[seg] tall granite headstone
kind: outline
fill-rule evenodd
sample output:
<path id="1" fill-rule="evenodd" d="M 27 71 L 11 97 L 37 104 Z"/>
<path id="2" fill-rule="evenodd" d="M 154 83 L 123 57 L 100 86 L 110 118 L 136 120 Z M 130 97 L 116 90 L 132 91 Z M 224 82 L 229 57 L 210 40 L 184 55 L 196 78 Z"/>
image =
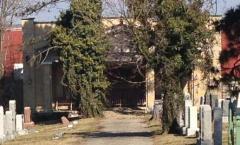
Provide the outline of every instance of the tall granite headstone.
<path id="1" fill-rule="evenodd" d="M 198 144 L 203 145 L 212 145 L 213 141 L 212 140 L 212 113 L 211 106 L 209 105 L 201 105 L 200 108 L 200 137 L 198 141 Z"/>
<path id="2" fill-rule="evenodd" d="M 13 122 L 13 115 L 12 111 L 6 111 L 5 122 L 5 130 L 6 128 L 5 133 L 7 140 L 9 140 L 14 139 L 14 135 Z"/>
<path id="3" fill-rule="evenodd" d="M 187 131 L 187 129 L 189 126 L 189 107 L 193 105 L 193 104 L 192 100 L 185 100 L 184 113 L 184 127 L 182 129 L 182 134 L 185 135 L 186 135 Z"/>
<path id="4" fill-rule="evenodd" d="M 12 111 L 12 123 L 13 135 L 16 131 L 16 101 L 14 100 L 10 100 L 9 103 L 9 111 Z"/>
<path id="5" fill-rule="evenodd" d="M 199 130 L 198 125 L 197 112 L 197 108 L 196 106 L 192 106 L 190 107 L 189 108 L 189 113 L 188 111 L 189 115 L 189 121 L 188 119 L 189 123 L 189 127 L 187 129 L 187 136 L 192 136 L 197 134 L 195 133 Z"/>
<path id="6" fill-rule="evenodd" d="M 214 111 L 214 145 L 222 145 L 222 109 L 220 108 L 215 108 Z"/>

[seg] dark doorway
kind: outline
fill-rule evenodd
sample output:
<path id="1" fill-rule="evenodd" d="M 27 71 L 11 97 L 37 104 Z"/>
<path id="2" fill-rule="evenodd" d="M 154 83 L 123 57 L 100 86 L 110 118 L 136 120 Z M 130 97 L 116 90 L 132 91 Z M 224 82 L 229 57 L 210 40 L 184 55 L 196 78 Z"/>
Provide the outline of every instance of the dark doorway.
<path id="1" fill-rule="evenodd" d="M 114 68 L 114 66 L 109 67 L 108 72 L 108 78 L 111 83 L 111 85 L 108 92 L 107 98 L 111 107 L 121 106 L 122 107 L 132 107 L 143 106 L 145 102 L 145 77 L 144 74 L 146 73 L 138 70 L 137 69 L 135 65 L 128 64 L 123 66 Z"/>

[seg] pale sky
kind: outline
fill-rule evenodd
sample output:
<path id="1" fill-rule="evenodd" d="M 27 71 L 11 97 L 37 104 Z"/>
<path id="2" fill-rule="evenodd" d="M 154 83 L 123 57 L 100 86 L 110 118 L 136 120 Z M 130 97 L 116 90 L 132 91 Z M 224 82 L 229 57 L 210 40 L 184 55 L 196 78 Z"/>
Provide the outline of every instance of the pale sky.
<path id="1" fill-rule="evenodd" d="M 37 14 L 35 14 L 28 17 L 35 17 L 35 20 L 38 21 L 55 21 L 59 15 L 60 13 L 60 11 L 66 10 L 69 6 L 69 4 L 67 3 L 62 3 L 64 2 L 60 3 L 55 6 L 53 6 L 46 8 Z M 235 7 L 240 4 L 240 0 L 217 0 L 218 2 L 218 7 L 216 15 L 221 15 L 225 13 L 229 8 L 234 7 Z M 107 11 L 106 10 L 102 13 L 105 15 L 112 15 Z M 115 1 L 119 1 L 117 0 L 112 0 Z M 215 9 L 214 12 L 213 14 L 215 14 Z"/>

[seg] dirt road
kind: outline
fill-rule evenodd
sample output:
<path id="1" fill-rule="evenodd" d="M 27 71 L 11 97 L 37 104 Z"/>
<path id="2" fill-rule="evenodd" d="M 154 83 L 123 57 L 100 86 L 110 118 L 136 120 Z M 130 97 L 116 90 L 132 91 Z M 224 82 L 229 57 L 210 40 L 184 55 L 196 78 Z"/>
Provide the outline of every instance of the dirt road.
<path id="1" fill-rule="evenodd" d="M 86 145 L 153 145 L 152 135 L 149 129 L 145 123 L 143 117 L 139 116 L 131 115 L 126 115 L 115 113 L 111 111 L 107 111 L 106 113 L 105 111 L 105 119 L 102 120 L 99 124 L 100 129 L 98 132 L 92 133 L 88 135 L 86 141 Z"/>

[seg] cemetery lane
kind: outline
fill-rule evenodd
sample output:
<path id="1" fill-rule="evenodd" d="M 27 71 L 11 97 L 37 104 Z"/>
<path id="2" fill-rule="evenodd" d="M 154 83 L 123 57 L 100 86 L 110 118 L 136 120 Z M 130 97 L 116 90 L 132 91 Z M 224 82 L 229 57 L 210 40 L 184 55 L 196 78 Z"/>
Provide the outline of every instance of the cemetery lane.
<path id="1" fill-rule="evenodd" d="M 115 113 L 110 111 L 106 111 L 108 112 L 105 112 L 105 119 L 104 119 L 100 122 L 99 127 L 100 128 L 98 132 L 90 133 L 92 134 L 87 135 L 86 145 L 153 145 L 152 134 L 144 120 L 145 119 L 141 116 L 125 115 Z"/>

